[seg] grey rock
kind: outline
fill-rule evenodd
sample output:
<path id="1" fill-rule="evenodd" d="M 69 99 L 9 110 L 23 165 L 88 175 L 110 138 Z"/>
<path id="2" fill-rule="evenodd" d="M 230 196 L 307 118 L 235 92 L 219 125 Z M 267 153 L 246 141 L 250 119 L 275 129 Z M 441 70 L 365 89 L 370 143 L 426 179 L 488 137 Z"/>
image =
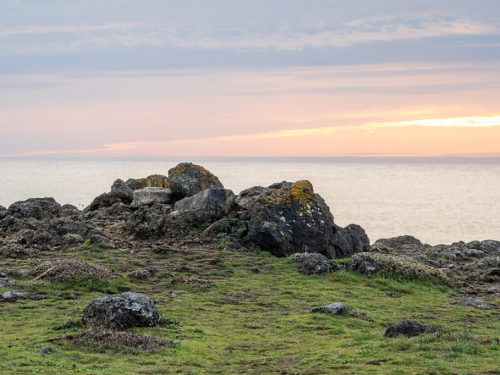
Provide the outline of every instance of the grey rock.
<path id="1" fill-rule="evenodd" d="M 18 269 L 17 272 L 19 275 L 24 276 L 30 274 L 31 270 L 30 269 L 22 268 L 20 269 Z"/>
<path id="2" fill-rule="evenodd" d="M 412 236 L 406 235 L 402 235 L 404 236 L 400 236 L 392 238 L 388 238 L 378 239 L 374 244 L 374 246 L 384 246 L 391 249 L 397 249 L 403 246 L 408 245 L 422 247 L 423 245 L 421 241 L 416 238 Z"/>
<path id="3" fill-rule="evenodd" d="M 98 210 L 106 207 L 110 207 L 116 203 L 130 204 L 133 199 L 133 192 L 127 184 L 121 179 L 117 179 L 113 184 L 111 188 L 111 192 L 102 194 L 95 198 L 92 202 L 84 211 L 86 212 Z"/>
<path id="4" fill-rule="evenodd" d="M 348 268 L 352 271 L 355 271 L 365 275 L 369 275 L 377 273 L 382 270 L 382 265 L 376 260 L 372 258 L 365 254 L 355 254 L 352 258 Z"/>
<path id="5" fill-rule="evenodd" d="M 5 288 L 10 286 L 14 284 L 15 282 L 15 280 L 13 280 L 3 277 L 5 278 L 0 278 L 0 288 Z"/>
<path id="6" fill-rule="evenodd" d="M 112 244 L 112 243 L 111 239 L 103 235 L 97 234 L 93 234 L 89 237 L 91 245 L 92 244 L 102 244 L 100 243 Z"/>
<path id="7" fill-rule="evenodd" d="M 168 177 L 169 186 L 173 194 L 174 200 L 176 200 L 192 196 L 206 189 L 223 189 L 224 187 L 217 177 L 201 166 L 190 163 L 182 163 L 169 170 Z"/>
<path id="8" fill-rule="evenodd" d="M 167 204 L 171 203 L 172 199 L 172 190 L 166 189 L 159 187 L 145 187 L 147 188 L 133 191 L 133 201 L 130 208 L 139 208 L 140 206 L 151 205 L 155 203 L 160 203 Z"/>
<path id="9" fill-rule="evenodd" d="M 346 306 L 344 304 L 340 303 L 335 303 L 321 307 L 313 309 L 312 312 L 326 313 L 336 315 L 342 315 L 346 314 L 347 310 Z"/>
<path id="10" fill-rule="evenodd" d="M 260 195 L 256 196 L 250 208 L 249 235 L 250 240 L 265 250 L 270 251 L 274 256 L 284 257 L 292 254 L 305 252 L 325 254 L 334 252 L 332 241 L 335 230 L 335 226 L 331 212 L 322 198 L 314 192 L 312 185 L 309 181 L 299 181 L 293 184 L 276 183 L 276 188 L 264 190 Z"/>
<path id="11" fill-rule="evenodd" d="M 336 231 L 333 235 L 332 241 L 333 247 L 329 248 L 328 254 L 330 258 L 334 259 L 351 257 L 354 254 L 362 252 L 368 252 L 370 249 L 370 243 L 365 231 L 361 226 L 355 224 L 351 224 L 343 228 L 336 226 L 335 225 Z"/>
<path id="12" fill-rule="evenodd" d="M 121 330 L 133 327 L 146 327 L 157 326 L 159 322 L 159 313 L 153 301 L 143 294 L 137 293 L 128 292 L 118 295 L 102 297 L 94 300 L 84 309 L 83 316 L 83 321 L 87 324 Z"/>
<path id="13" fill-rule="evenodd" d="M 175 203 L 174 209 L 178 211 L 184 210 L 197 211 L 203 211 L 204 215 L 210 217 L 212 221 L 221 218 L 230 212 L 234 204 L 235 196 L 231 190 L 210 188 L 202 191 L 190 197 L 180 200 Z"/>
<path id="14" fill-rule="evenodd" d="M 5 272 L 0 270 L 0 278 L 4 278 L 8 277 L 8 274 Z"/>
<path id="15" fill-rule="evenodd" d="M 49 354 L 53 352 L 53 349 L 50 347 L 45 347 L 41 349 L 38 353 L 40 355 L 44 355 Z"/>
<path id="16" fill-rule="evenodd" d="M 203 233 L 204 236 L 213 236 L 222 233 L 230 233 L 232 229 L 232 226 L 236 224 L 236 220 L 232 220 L 225 218 L 223 218 L 215 222 L 206 229 Z"/>
<path id="17" fill-rule="evenodd" d="M 307 275 L 322 274 L 326 274 L 334 272 L 337 269 L 333 265 L 330 259 L 323 255 L 318 253 L 296 253 L 291 256 L 292 261 L 297 265 L 300 273 Z"/>
<path id="18" fill-rule="evenodd" d="M 460 306 L 472 307 L 477 309 L 486 310 L 490 310 L 497 309 L 497 307 L 487 303 L 479 299 L 475 299 L 470 297 L 465 297 L 457 304 Z"/>
<path id="19" fill-rule="evenodd" d="M 437 329 L 424 326 L 418 323 L 414 322 L 410 320 L 404 320 L 392 326 L 387 329 L 384 335 L 386 337 L 396 337 L 401 335 L 409 337 L 420 336 L 418 335 L 433 333 L 437 332 Z"/>
<path id="20" fill-rule="evenodd" d="M 479 248 L 479 250 L 483 251 L 487 253 L 500 253 L 500 241 L 488 240 L 484 240 L 486 241 L 481 241 Z"/>
<path id="21" fill-rule="evenodd" d="M 9 291 L 2 294 L 2 301 L 5 302 L 15 302 L 19 300 L 40 300 L 45 299 L 45 296 L 26 292 L 17 290 L 11 290 L 13 291 Z"/>

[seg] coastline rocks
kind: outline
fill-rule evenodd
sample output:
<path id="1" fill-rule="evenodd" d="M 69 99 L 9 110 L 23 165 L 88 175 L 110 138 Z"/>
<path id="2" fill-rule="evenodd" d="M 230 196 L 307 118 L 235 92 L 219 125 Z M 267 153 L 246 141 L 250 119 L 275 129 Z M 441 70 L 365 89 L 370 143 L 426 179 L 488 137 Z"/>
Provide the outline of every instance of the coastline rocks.
<path id="1" fill-rule="evenodd" d="M 132 208 L 139 208 L 140 206 L 151 205 L 157 203 L 167 204 L 171 203 L 172 197 L 172 192 L 167 189 L 159 187 L 147 187 L 142 189 L 133 191 L 133 200 L 130 206 Z"/>
<path id="2" fill-rule="evenodd" d="M 157 326 L 159 322 L 159 313 L 153 301 L 143 294 L 137 293 L 127 292 L 122 294 L 97 298 L 90 303 L 83 311 L 83 323 L 106 328 L 124 330 L 133 327 L 148 327 Z"/>
<path id="3" fill-rule="evenodd" d="M 168 189 L 169 185 L 167 177 L 163 175 L 158 174 L 154 174 L 149 176 L 145 178 L 135 179 L 128 179 L 126 182 L 127 186 L 133 191 L 150 187 L 156 187 Z"/>
<path id="4" fill-rule="evenodd" d="M 332 241 L 334 247 L 329 249 L 329 257 L 333 259 L 350 257 L 354 254 L 369 251 L 370 247 L 369 239 L 364 229 L 360 226 L 356 224 L 351 224 L 343 228 L 335 226 L 336 232 L 334 233 Z"/>
<path id="5" fill-rule="evenodd" d="M 418 323 L 414 322 L 410 320 L 404 320 L 392 326 L 387 329 L 384 335 L 386 337 L 396 337 L 400 335 L 411 337 L 420 336 L 418 335 L 433 333 L 437 332 L 437 329 L 424 326 Z"/>
<path id="6" fill-rule="evenodd" d="M 131 188 L 121 179 L 117 179 L 113 184 L 111 188 L 111 192 L 102 194 L 95 198 L 92 202 L 83 212 L 90 212 L 98 210 L 106 207 L 110 207 L 116 203 L 130 204 L 133 199 L 133 192 Z"/>
<path id="7" fill-rule="evenodd" d="M 497 309 L 497 307 L 487 303 L 479 299 L 475 299 L 470 297 L 465 297 L 457 304 L 460 306 L 472 307 L 477 309 L 486 310 L 490 310 Z"/>
<path id="8" fill-rule="evenodd" d="M 3 302 L 15 302 L 19 300 L 40 300 L 45 299 L 45 296 L 17 290 L 11 290 L 13 291 L 4 292 L 1 297 L 0 301 Z"/>
<path id="9" fill-rule="evenodd" d="M 168 171 L 168 181 L 170 190 L 172 191 L 174 200 L 178 200 L 183 198 L 192 196 L 206 189 L 216 188 L 217 189 L 223 189 L 224 187 L 217 177 L 201 166 L 190 163 L 181 163 Z"/>
<path id="10" fill-rule="evenodd" d="M 285 257 L 294 253 L 313 252 L 325 254 L 333 251 L 332 239 L 334 232 L 334 223 L 332 214 L 323 199 L 313 191 L 313 187 L 309 181 L 303 180 L 292 184 L 284 182 L 272 185 L 260 194 L 255 196 L 255 201 L 250 204 L 249 239 L 275 256 Z"/>
<path id="11" fill-rule="evenodd" d="M 212 221 L 221 218 L 229 213 L 233 206 L 235 199 L 235 195 L 231 190 L 210 188 L 202 191 L 192 196 L 176 202 L 174 206 L 175 211 L 184 211 L 188 210 L 192 211 L 203 212 L 204 216 L 208 216 Z"/>
<path id="12" fill-rule="evenodd" d="M 365 254 L 355 254 L 352 259 L 349 265 L 349 270 L 359 272 L 360 274 L 367 275 L 371 275 L 380 272 L 383 268 L 381 264 L 376 260 L 369 256 Z"/>

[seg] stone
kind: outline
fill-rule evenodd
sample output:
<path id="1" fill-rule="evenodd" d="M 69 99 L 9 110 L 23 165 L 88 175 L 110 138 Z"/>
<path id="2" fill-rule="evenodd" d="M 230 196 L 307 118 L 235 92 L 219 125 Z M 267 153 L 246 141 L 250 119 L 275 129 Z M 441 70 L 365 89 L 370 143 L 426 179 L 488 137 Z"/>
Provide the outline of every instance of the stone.
<path id="1" fill-rule="evenodd" d="M 437 332 L 437 329 L 424 326 L 418 323 L 414 322 L 410 320 L 404 320 L 392 326 L 387 329 L 384 335 L 386 337 L 397 337 L 401 335 L 403 336 L 412 337 L 418 336 L 422 334 L 426 334 L 433 333 Z"/>
<path id="2" fill-rule="evenodd" d="M 0 270 L 0 278 L 4 278 L 8 277 L 8 274 L 5 272 Z"/>
<path id="3" fill-rule="evenodd" d="M 333 272 L 337 269 L 333 265 L 330 259 L 323 255 L 318 253 L 296 253 L 290 257 L 294 263 L 298 266 L 299 272 L 306 275 L 322 274 L 328 274 Z"/>
<path id="4" fill-rule="evenodd" d="M 95 245 L 103 243 L 108 244 L 112 244 L 112 243 L 111 239 L 103 235 L 97 234 L 93 234 L 88 238 L 90 239 L 90 243 Z"/>
<path id="5" fill-rule="evenodd" d="M 185 210 L 198 211 L 202 211 L 206 217 L 207 216 L 213 220 L 219 219 L 228 214 L 232 209 L 235 199 L 235 195 L 231 190 L 210 188 L 202 191 L 194 195 L 176 202 L 174 206 L 174 210 L 179 211 Z"/>
<path id="6" fill-rule="evenodd" d="M 132 208 L 139 208 L 140 206 L 151 205 L 157 203 L 169 204 L 172 200 L 172 191 L 170 190 L 159 187 L 145 187 L 147 188 L 133 191 L 133 200 L 130 206 Z"/>
<path id="7" fill-rule="evenodd" d="M 53 352 L 53 349 L 50 347 L 45 347 L 41 349 L 38 353 L 40 355 L 44 355 L 49 354 Z"/>
<path id="8" fill-rule="evenodd" d="M 382 269 L 382 265 L 376 260 L 372 258 L 365 254 L 355 254 L 352 259 L 349 265 L 349 270 L 358 272 L 364 275 L 371 275 L 380 272 Z"/>
<path id="9" fill-rule="evenodd" d="M 116 203 L 130 204 L 133 199 L 133 192 L 127 184 L 121 179 L 116 179 L 111 188 L 111 192 L 102 194 L 95 198 L 92 202 L 84 211 L 85 212 L 93 211 L 112 206 Z"/>
<path id="10" fill-rule="evenodd" d="M 100 327 L 123 330 L 133 327 L 148 327 L 157 326 L 159 322 L 159 313 L 153 301 L 143 294 L 137 293 L 127 292 L 122 294 L 110 296 L 101 297 L 94 300 L 83 310 L 83 323 Z"/>
<path id="11" fill-rule="evenodd" d="M 486 310 L 490 310 L 497 309 L 497 307 L 487 303 L 479 299 L 475 299 L 470 297 L 464 297 L 458 304 L 459 306 L 472 307 L 477 309 Z"/>
<path id="12" fill-rule="evenodd" d="M 15 280 L 12 280 L 5 277 L 1 278 L 0 279 L 0 288 L 5 288 L 10 286 L 14 284 L 15 282 Z"/>
<path id="13" fill-rule="evenodd" d="M 149 187 L 156 187 L 168 189 L 169 187 L 168 179 L 165 175 L 155 174 L 149 176 L 145 178 L 135 179 L 129 179 L 125 182 L 129 188 L 134 191 L 139 189 L 143 189 Z"/>
<path id="14" fill-rule="evenodd" d="M 206 236 L 214 236 L 218 234 L 224 233 L 227 234 L 231 232 L 232 228 L 236 223 L 236 220 L 232 220 L 225 218 L 223 218 L 215 222 L 206 229 L 204 230 L 203 235 Z"/>
<path id="15" fill-rule="evenodd" d="M 378 239 L 374 244 L 374 246 L 383 246 L 392 249 L 397 249 L 403 246 L 408 245 L 422 247 L 423 245 L 421 241 L 414 237 L 409 235 L 404 235 L 396 237 L 385 239 Z"/>
<path id="16" fill-rule="evenodd" d="M 223 189 L 224 187 L 217 177 L 201 166 L 190 163 L 182 163 L 169 170 L 168 175 L 168 181 L 170 190 L 172 191 L 174 200 L 178 200 L 183 198 L 192 196 L 206 189 Z"/>
<path id="17" fill-rule="evenodd" d="M 347 310 L 346 306 L 344 304 L 340 303 L 332 303 L 332 304 L 317 308 L 313 309 L 312 312 L 315 313 L 317 312 L 322 313 L 326 313 L 336 315 L 342 315 L 346 314 Z"/>
<path id="18" fill-rule="evenodd" d="M 343 228 L 335 226 L 336 230 L 333 236 L 332 242 L 333 246 L 328 249 L 328 256 L 333 259 L 347 258 L 352 256 L 354 254 L 362 252 L 366 252 L 370 250 L 370 244 L 369 239 L 365 231 L 361 226 L 355 224 L 351 224 Z"/>
<path id="19" fill-rule="evenodd" d="M 45 299 L 45 296 L 17 290 L 13 290 L 2 293 L 2 297 L 1 300 L 4 302 L 15 302 L 19 300 L 40 300 Z"/>
<path id="20" fill-rule="evenodd" d="M 481 241 L 478 251 L 479 250 L 480 250 L 487 253 L 500 253 L 500 241 L 488 240 Z"/>
<path id="21" fill-rule="evenodd" d="M 274 188 L 267 189 L 255 198 L 250 207 L 249 236 L 251 241 L 276 256 L 284 257 L 292 254 L 305 252 L 326 254 L 334 251 L 332 240 L 334 232 L 334 224 L 333 217 L 328 207 L 322 198 L 314 192 L 312 185 L 309 181 L 303 180 L 295 183 L 279 184 Z"/>

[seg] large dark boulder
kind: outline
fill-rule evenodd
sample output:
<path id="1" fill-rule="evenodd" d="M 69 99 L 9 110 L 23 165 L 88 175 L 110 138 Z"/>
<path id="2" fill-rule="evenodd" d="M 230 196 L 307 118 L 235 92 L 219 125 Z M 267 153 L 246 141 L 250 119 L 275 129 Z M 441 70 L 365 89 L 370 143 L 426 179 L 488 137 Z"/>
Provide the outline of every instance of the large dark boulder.
<path id="1" fill-rule="evenodd" d="M 412 236 L 408 235 L 403 235 L 396 237 L 390 238 L 386 238 L 378 239 L 374 244 L 374 246 L 385 247 L 392 250 L 397 250 L 401 249 L 405 247 L 411 247 L 420 248 L 424 246 L 420 240 Z"/>
<path id="2" fill-rule="evenodd" d="M 214 188 L 223 189 L 224 187 L 217 177 L 201 166 L 190 163 L 182 163 L 169 170 L 168 175 L 168 181 L 170 190 L 172 190 L 174 200 L 178 200 L 183 198 L 192 196 L 206 189 Z"/>
<path id="3" fill-rule="evenodd" d="M 418 336 L 422 334 L 434 333 L 437 332 L 437 329 L 424 326 L 418 323 L 414 322 L 410 320 L 404 320 L 392 326 L 387 329 L 384 335 L 386 337 L 397 337 L 401 335 L 404 336 L 411 337 Z"/>
<path id="4" fill-rule="evenodd" d="M 60 204 L 56 202 L 54 198 L 32 198 L 25 201 L 20 201 L 12 204 L 8 209 L 9 215 L 13 217 L 18 219 L 25 218 L 32 218 L 37 220 L 41 220 L 52 219 L 57 217 L 62 208 Z"/>
<path id="5" fill-rule="evenodd" d="M 333 259 L 338 258 L 347 258 L 357 253 L 369 251 L 370 247 L 369 239 L 364 229 L 360 226 L 356 224 L 351 224 L 343 228 L 336 226 L 332 241 L 333 247 L 329 248 L 328 256 Z"/>
<path id="6" fill-rule="evenodd" d="M 153 301 L 143 294 L 137 293 L 127 292 L 122 294 L 103 297 L 94 300 L 83 310 L 83 323 L 101 327 L 123 330 L 133 327 L 148 327 L 157 326 L 159 322 L 159 313 Z"/>
<path id="7" fill-rule="evenodd" d="M 93 211 L 101 209 L 101 208 L 110 207 L 116 203 L 121 203 L 129 205 L 133 200 L 133 191 L 122 179 L 117 179 L 113 184 L 109 193 L 104 193 L 95 198 L 89 206 L 85 210 L 85 212 Z"/>

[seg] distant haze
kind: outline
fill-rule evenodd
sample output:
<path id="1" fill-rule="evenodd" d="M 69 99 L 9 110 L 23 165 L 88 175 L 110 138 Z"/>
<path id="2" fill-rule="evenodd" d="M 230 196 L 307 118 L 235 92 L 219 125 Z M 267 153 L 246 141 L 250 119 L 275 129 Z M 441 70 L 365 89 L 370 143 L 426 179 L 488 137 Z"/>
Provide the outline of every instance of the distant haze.
<path id="1" fill-rule="evenodd" d="M 339 1 L 335 0 L 186 0 L 96 1 L 74 2 L 58 0 L 0 0 L 0 157 L 217 157 L 427 157 L 434 156 L 500 157 L 500 8 L 498 0 Z"/>

